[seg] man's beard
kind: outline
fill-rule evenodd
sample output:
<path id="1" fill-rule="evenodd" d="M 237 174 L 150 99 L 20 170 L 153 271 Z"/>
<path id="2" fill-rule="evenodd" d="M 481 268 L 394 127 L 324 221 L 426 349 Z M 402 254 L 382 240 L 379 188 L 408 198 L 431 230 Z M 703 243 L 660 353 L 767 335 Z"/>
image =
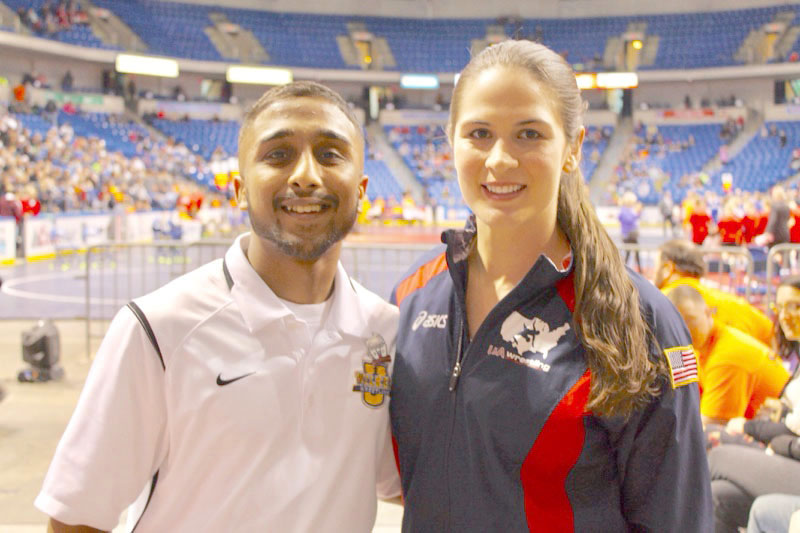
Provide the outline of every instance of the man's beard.
<path id="1" fill-rule="evenodd" d="M 337 221 L 335 215 L 326 227 L 318 234 L 310 238 L 302 238 L 285 232 L 277 221 L 271 225 L 262 224 L 258 218 L 254 216 L 248 203 L 248 211 L 253 231 L 257 236 L 273 244 L 284 254 L 300 261 L 312 262 L 317 260 L 335 244 L 342 240 L 350 231 L 354 225 L 358 214 L 358 206 L 355 207 L 351 215 L 343 221 Z"/>

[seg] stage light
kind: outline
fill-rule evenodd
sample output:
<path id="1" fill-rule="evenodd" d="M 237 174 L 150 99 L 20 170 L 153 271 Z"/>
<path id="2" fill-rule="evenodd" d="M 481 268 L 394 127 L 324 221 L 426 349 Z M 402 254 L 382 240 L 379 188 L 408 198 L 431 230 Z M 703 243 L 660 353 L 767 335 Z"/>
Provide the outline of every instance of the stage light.
<path id="1" fill-rule="evenodd" d="M 293 75 L 291 70 L 279 68 L 261 67 L 253 67 L 233 65 L 228 67 L 226 74 L 226 80 L 231 83 L 241 83 L 267 85 L 283 85 L 293 82 Z"/>
<path id="2" fill-rule="evenodd" d="M 605 73 L 597 73 L 596 77 L 597 87 L 605 89 L 617 89 L 634 88 L 638 86 L 638 75 L 633 72 L 609 72 Z"/>
<path id="3" fill-rule="evenodd" d="M 60 339 L 58 331 L 51 320 L 40 320 L 34 327 L 22 333 L 22 358 L 31 366 L 19 372 L 18 380 L 22 382 L 43 382 L 63 377 L 63 368 L 57 364 L 60 356 Z"/>
<path id="4" fill-rule="evenodd" d="M 123 73 L 138 74 L 174 78 L 178 76 L 179 70 L 177 61 L 165 58 L 150 56 L 144 56 L 128 54 L 118 54 L 116 58 L 116 71 Z"/>
<path id="5" fill-rule="evenodd" d="M 439 89 L 439 81 L 437 75 L 417 74 L 403 74 L 401 78 L 400 84 L 402 88 L 413 89 Z"/>

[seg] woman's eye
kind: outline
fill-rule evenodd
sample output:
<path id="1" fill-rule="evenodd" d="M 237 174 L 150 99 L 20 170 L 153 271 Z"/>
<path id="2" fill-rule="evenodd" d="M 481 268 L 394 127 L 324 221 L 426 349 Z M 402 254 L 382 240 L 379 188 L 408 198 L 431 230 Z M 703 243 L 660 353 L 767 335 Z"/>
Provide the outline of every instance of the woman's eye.
<path id="1" fill-rule="evenodd" d="M 541 136 L 538 131 L 531 129 L 525 129 L 520 132 L 520 137 L 524 139 L 536 139 L 541 137 Z"/>
<path id="2" fill-rule="evenodd" d="M 488 129 L 482 128 L 477 129 L 473 130 L 469 133 L 469 137 L 476 139 L 487 139 L 490 137 L 490 133 Z"/>

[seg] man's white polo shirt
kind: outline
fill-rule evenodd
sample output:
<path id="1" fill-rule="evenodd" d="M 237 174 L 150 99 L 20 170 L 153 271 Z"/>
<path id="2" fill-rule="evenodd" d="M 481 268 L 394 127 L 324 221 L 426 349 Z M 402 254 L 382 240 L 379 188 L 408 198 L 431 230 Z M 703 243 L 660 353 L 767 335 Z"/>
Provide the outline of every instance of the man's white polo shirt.
<path id="1" fill-rule="evenodd" d="M 163 366 L 131 310 L 125 308 L 116 315 L 100 348 L 71 421 L 59 445 L 35 506 L 67 524 L 84 524 L 107 530 L 116 526 L 121 511 L 143 493 L 157 472 L 157 482 L 136 531 L 371 531 L 376 513 L 376 489 L 383 498 L 399 494 L 399 482 L 392 452 L 388 418 L 389 385 L 397 324 L 397 309 L 352 281 L 339 264 L 330 312 L 319 331 L 311 331 L 290 312 L 250 266 L 243 251 L 247 236 L 240 237 L 228 251 L 224 262 L 218 259 L 137 300 L 152 326 L 163 356 Z"/>

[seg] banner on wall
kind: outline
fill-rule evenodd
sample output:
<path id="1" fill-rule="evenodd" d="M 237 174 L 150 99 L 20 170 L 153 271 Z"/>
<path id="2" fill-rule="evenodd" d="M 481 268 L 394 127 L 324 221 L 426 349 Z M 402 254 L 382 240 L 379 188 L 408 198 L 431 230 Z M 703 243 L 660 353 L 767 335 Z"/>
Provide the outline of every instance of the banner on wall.
<path id="1" fill-rule="evenodd" d="M 67 93 L 46 89 L 29 87 L 30 98 L 29 103 L 43 107 L 52 99 L 59 108 L 69 102 L 79 109 L 86 112 L 113 113 L 119 114 L 124 112 L 124 101 L 120 96 L 89 93 Z"/>
<path id="2" fill-rule="evenodd" d="M 24 248 L 26 258 L 32 259 L 49 257 L 63 251 L 84 249 L 88 246 L 99 244 L 108 240 L 110 222 L 112 218 L 110 214 L 97 214 L 93 215 L 49 215 L 26 218 L 24 224 Z"/>
<path id="3" fill-rule="evenodd" d="M 16 254 L 16 223 L 14 218 L 10 217 L 0 217 L 0 264 L 12 262 L 15 260 Z"/>

